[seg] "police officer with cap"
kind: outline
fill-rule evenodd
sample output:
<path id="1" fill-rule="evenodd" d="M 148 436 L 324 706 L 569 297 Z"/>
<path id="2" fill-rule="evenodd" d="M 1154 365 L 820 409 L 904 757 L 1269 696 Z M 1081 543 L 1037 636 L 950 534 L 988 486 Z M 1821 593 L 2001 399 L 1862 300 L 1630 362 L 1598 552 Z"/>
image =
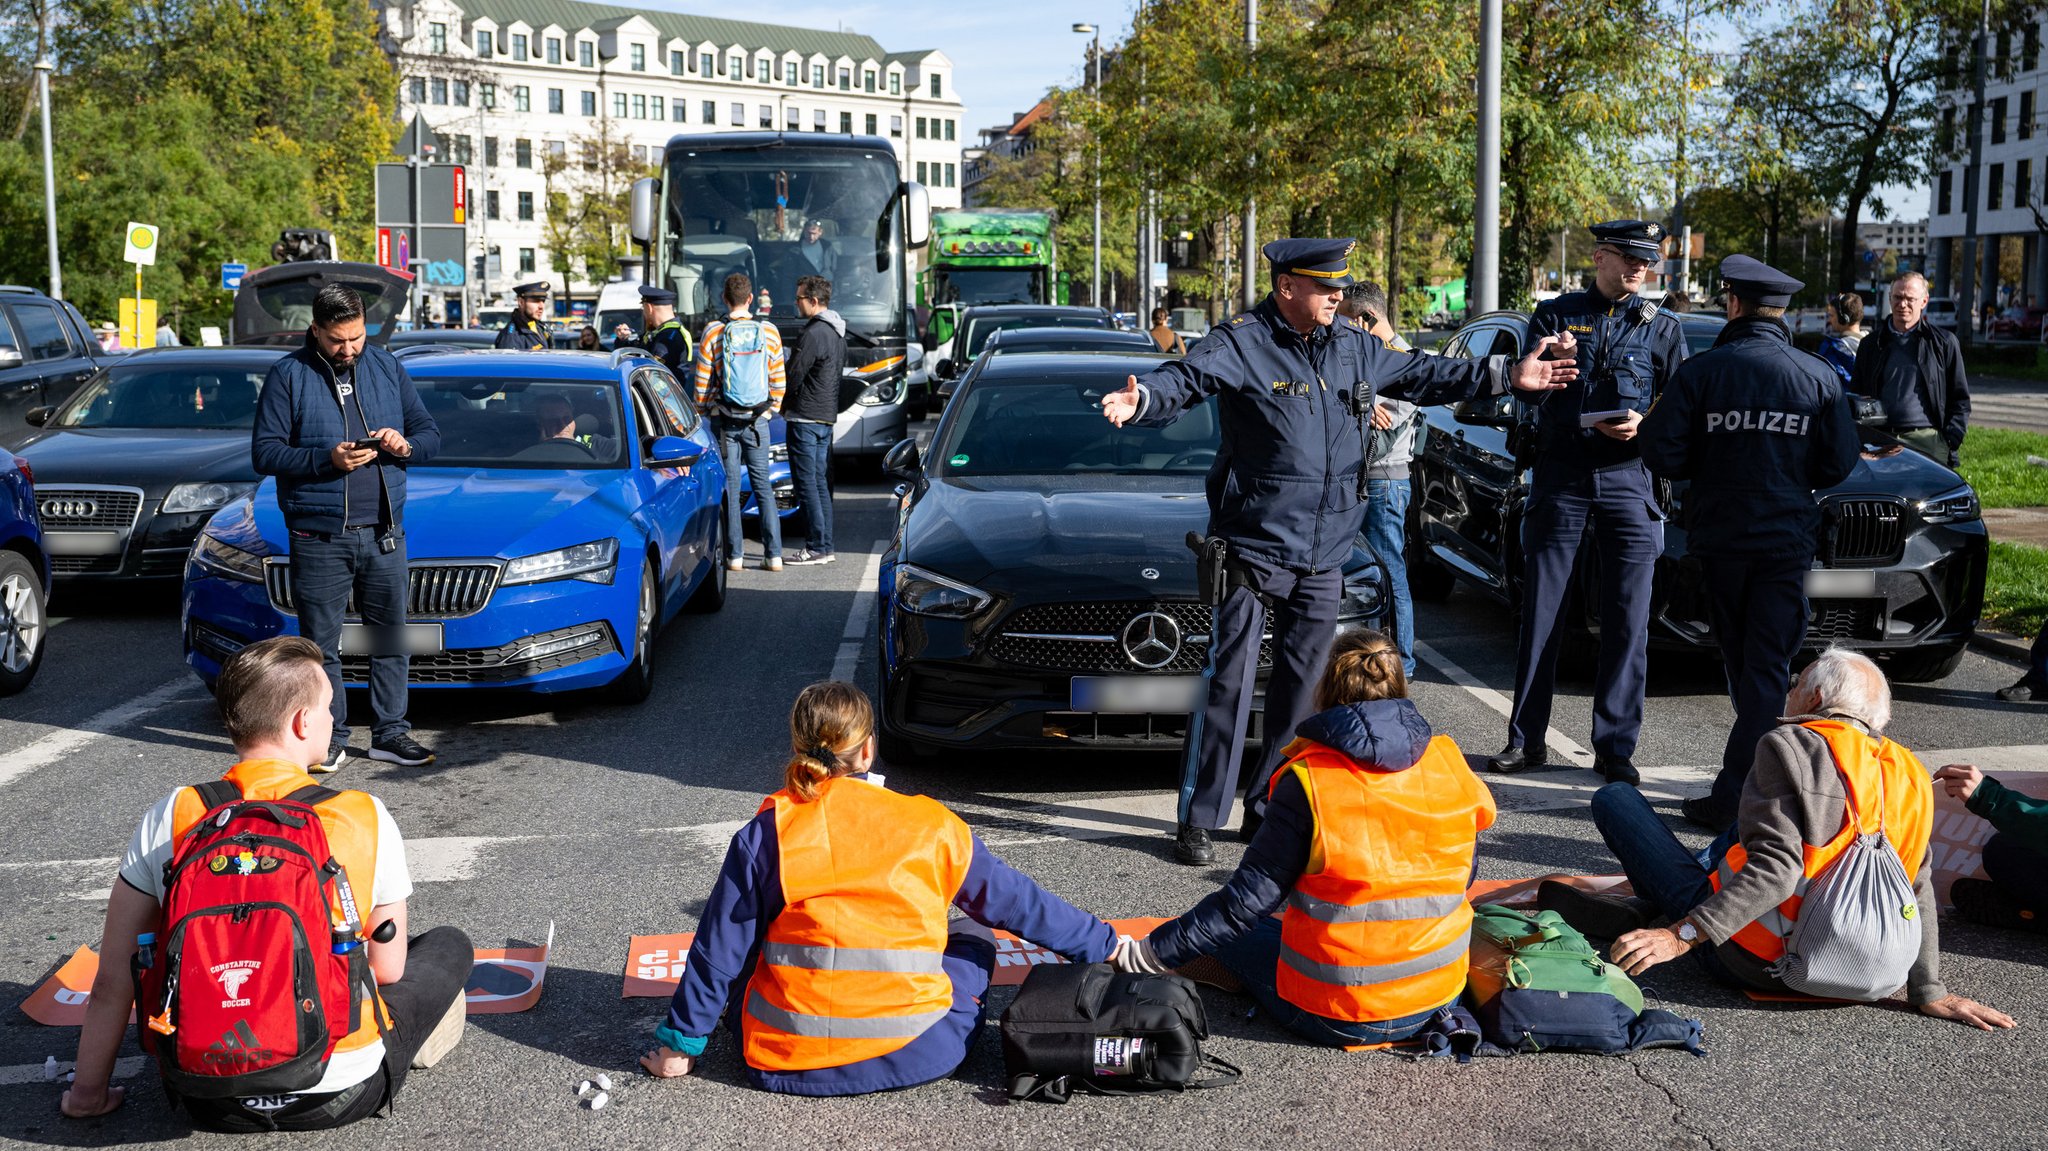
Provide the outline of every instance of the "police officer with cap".
<path id="1" fill-rule="evenodd" d="M 1641 425 L 1641 458 L 1656 474 L 1690 483 L 1680 502 L 1691 556 L 1697 561 L 1736 716 L 1711 795 L 1683 803 L 1686 819 L 1717 832 L 1731 825 L 1759 741 L 1776 723 L 1788 693 L 1791 660 L 1802 644 L 1808 620 L 1805 581 L 1814 560 L 1823 516 L 1813 493 L 1844 481 L 1857 465 L 1861 440 L 1839 378 L 1826 359 L 1795 348 L 1782 314 L 1802 283 L 1748 256 L 1735 255 L 1721 263 L 1728 321 L 1711 349 L 1686 362 Z"/>
<path id="2" fill-rule="evenodd" d="M 1595 225 L 1593 286 L 1539 303 L 1528 326 L 1531 340 L 1568 334 L 1576 338 L 1577 381 L 1559 392 L 1535 394 L 1533 472 L 1521 527 L 1525 560 L 1514 701 L 1505 751 L 1487 761 L 1496 773 L 1544 767 L 1558 659 L 1565 631 L 1577 621 L 1564 618 L 1574 571 L 1589 523 L 1597 552 L 1598 589 L 1590 589 L 1599 622 L 1600 638 L 1591 734 L 1596 770 L 1611 782 L 1639 783 L 1634 762 L 1644 702 L 1652 576 L 1663 542 L 1663 515 L 1636 441 L 1644 414 L 1686 356 L 1679 319 L 1637 294 L 1659 255 L 1663 229 L 1653 221 L 1619 220 Z"/>
<path id="3" fill-rule="evenodd" d="M 644 335 L 636 339 L 628 325 L 622 323 L 616 326 L 617 347 L 643 347 L 671 369 L 679 381 L 689 378 L 692 348 L 689 336 L 675 316 L 677 294 L 671 290 L 643 284 L 637 289 L 641 300 Z"/>
<path id="4" fill-rule="evenodd" d="M 1334 632 L 1342 588 L 1342 569 L 1361 526 L 1369 422 L 1375 393 L 1430 405 L 1518 388 L 1537 393 L 1562 387 L 1574 377 L 1569 337 L 1545 338 L 1527 358 L 1447 359 L 1392 352 L 1355 320 L 1337 315 L 1354 240 L 1346 239 L 1279 239 L 1263 249 L 1272 271 L 1272 292 L 1257 307 L 1212 332 L 1184 359 L 1170 360 L 1102 399 L 1103 413 L 1114 424 L 1165 425 L 1214 398 L 1223 436 L 1207 479 L 1210 545 L 1224 556 L 1204 675 L 1206 693 L 1187 734 L 1176 846 L 1179 861 L 1199 865 L 1215 860 L 1210 832 L 1227 824 L 1235 794 L 1268 612 L 1273 663 L 1266 691 L 1263 753 L 1247 789 L 1246 838 L 1257 829 L 1272 776 L 1299 725 L 1313 713 L 1312 699 Z"/>
<path id="5" fill-rule="evenodd" d="M 549 326 L 542 319 L 550 291 L 549 286 L 544 280 L 514 286 L 513 292 L 517 298 L 513 314 L 499 334 L 493 346 L 498 349 L 526 351 L 544 350 L 550 347 Z"/>

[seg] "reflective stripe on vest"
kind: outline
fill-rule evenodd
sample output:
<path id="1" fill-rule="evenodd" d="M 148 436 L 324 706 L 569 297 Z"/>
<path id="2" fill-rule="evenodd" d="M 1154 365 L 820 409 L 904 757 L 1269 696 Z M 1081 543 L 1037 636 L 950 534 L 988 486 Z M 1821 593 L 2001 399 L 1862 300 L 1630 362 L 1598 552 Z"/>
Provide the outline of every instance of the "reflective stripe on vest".
<path id="1" fill-rule="evenodd" d="M 1372 770 L 1329 748 L 1303 740 L 1288 749 L 1287 771 L 1299 780 L 1308 799 L 1313 825 L 1308 867 L 1287 896 L 1275 990 L 1289 1003 L 1327 1018 L 1359 1022 L 1392 1019 L 1435 1008 L 1455 998 L 1464 988 L 1472 913 L 1465 897 L 1479 829 L 1490 822 L 1494 803 L 1450 738 L 1437 736 L 1414 766 L 1398 772 Z"/>
<path id="2" fill-rule="evenodd" d="M 1809 887 L 1860 835 L 1883 829 L 1905 867 L 1909 881 L 1915 880 L 1931 839 L 1933 802 L 1931 778 L 1912 752 L 1893 741 L 1868 734 L 1855 726 L 1836 720 L 1814 720 L 1800 725 L 1822 736 L 1847 793 L 1842 827 L 1825 845 L 1802 844 L 1802 873 L 1788 898 L 1734 933 L 1730 940 L 1766 962 L 1782 960 Z M 1709 877 L 1716 892 L 1731 883 L 1748 861 L 1745 847 L 1733 843 Z"/>
<path id="3" fill-rule="evenodd" d="M 759 961 L 747 990 L 742 1025 L 744 1058 L 757 1070 L 788 1071 L 844 1066 L 897 1051 L 949 1014 L 954 992 L 943 966 L 949 911 L 972 860 L 972 837 L 965 824 L 932 799 L 894 794 L 861 779 L 839 778 L 822 783 L 815 798 L 805 803 L 786 791 L 767 797 L 761 810 L 773 810 L 784 909 L 765 929 Z"/>
<path id="4" fill-rule="evenodd" d="M 358 791 L 341 791 L 333 798 L 314 807 L 334 858 L 342 866 L 357 902 L 359 915 L 367 919 L 375 887 L 378 829 L 375 807 L 368 794 Z M 237 786 L 244 800 L 280 800 L 302 788 L 318 784 L 303 768 L 278 760 L 254 760 L 237 763 L 223 777 Z M 334 1053 L 357 1051 L 383 1042 L 378 1017 L 393 1018 L 372 983 L 370 995 L 365 995 L 355 1027 L 334 1045 Z M 206 812 L 196 789 L 181 788 L 173 808 L 172 837 L 175 844 Z M 314 943 L 316 953 L 324 953 L 328 942 L 324 933 Z M 329 908 L 334 921 L 342 920 L 340 907 Z"/>

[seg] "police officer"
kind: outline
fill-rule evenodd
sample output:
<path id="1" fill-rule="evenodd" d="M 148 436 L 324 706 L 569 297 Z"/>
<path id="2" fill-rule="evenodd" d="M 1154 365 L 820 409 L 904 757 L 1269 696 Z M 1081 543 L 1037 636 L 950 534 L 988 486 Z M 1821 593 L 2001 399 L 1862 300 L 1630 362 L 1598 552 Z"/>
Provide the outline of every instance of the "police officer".
<path id="1" fill-rule="evenodd" d="M 521 351 L 544 350 L 550 347 L 549 326 L 542 320 L 550 290 L 545 280 L 516 285 L 513 291 L 517 298 L 513 314 L 499 334 L 494 344 L 494 348 Z"/>
<path id="2" fill-rule="evenodd" d="M 1822 515 L 1813 493 L 1844 481 L 1857 464 L 1861 441 L 1838 375 L 1824 358 L 1794 348 L 1782 314 L 1802 283 L 1748 256 L 1735 255 L 1720 264 L 1729 320 L 1712 349 L 1683 365 L 1641 426 L 1641 456 L 1650 469 L 1667 479 L 1692 481 L 1682 500 L 1690 556 L 1697 558 L 1736 716 L 1712 793 L 1683 803 L 1686 819 L 1719 832 L 1731 824 L 1760 739 L 1775 726 L 1788 694 L 1790 661 L 1802 644 L 1808 618 L 1804 583 L 1815 556 Z"/>
<path id="3" fill-rule="evenodd" d="M 1636 784 L 1640 777 L 1632 762 L 1641 725 L 1653 569 L 1663 545 L 1662 514 L 1636 441 L 1643 414 L 1686 356 L 1681 322 L 1637 294 L 1658 254 L 1663 230 L 1654 222 L 1623 220 L 1594 225 L 1594 283 L 1538 305 L 1529 325 L 1531 339 L 1569 333 L 1577 340 L 1578 381 L 1560 392 L 1534 395 L 1535 464 L 1522 525 L 1525 564 L 1515 690 L 1506 749 L 1488 761 L 1496 773 L 1539 768 L 1545 764 L 1557 663 L 1573 571 L 1589 521 L 1597 552 L 1600 641 L 1591 733 L 1597 771 L 1609 780 Z"/>
<path id="4" fill-rule="evenodd" d="M 641 300 L 644 335 L 636 339 L 628 325 L 622 323 L 616 326 L 617 347 L 643 347 L 667 365 L 680 381 L 688 379 L 691 365 L 692 347 L 689 336 L 675 316 L 677 294 L 671 290 L 643 284 L 638 289 Z"/>
<path id="5" fill-rule="evenodd" d="M 1264 712 L 1264 751 L 1247 789 L 1246 839 L 1261 819 L 1269 781 L 1299 724 L 1314 712 L 1311 696 L 1332 639 L 1342 588 L 1342 566 L 1363 523 L 1362 492 L 1370 414 L 1375 392 L 1430 405 L 1516 388 L 1536 392 L 1559 388 L 1575 376 L 1568 336 L 1546 338 L 1518 365 L 1500 356 L 1475 361 L 1393 353 L 1355 320 L 1337 316 L 1354 240 L 1282 239 L 1265 246 L 1274 289 L 1257 307 L 1212 332 L 1184 359 L 1170 360 L 1101 401 L 1111 423 L 1169 424 L 1213 396 L 1220 406 L 1221 447 L 1207 479 L 1210 536 L 1226 544 L 1228 577 L 1210 629 L 1204 699 L 1186 739 L 1175 857 L 1195 866 L 1215 860 L 1210 832 L 1227 824 L 1236 790 L 1257 670 L 1262 625 L 1270 611 L 1273 659 Z"/>

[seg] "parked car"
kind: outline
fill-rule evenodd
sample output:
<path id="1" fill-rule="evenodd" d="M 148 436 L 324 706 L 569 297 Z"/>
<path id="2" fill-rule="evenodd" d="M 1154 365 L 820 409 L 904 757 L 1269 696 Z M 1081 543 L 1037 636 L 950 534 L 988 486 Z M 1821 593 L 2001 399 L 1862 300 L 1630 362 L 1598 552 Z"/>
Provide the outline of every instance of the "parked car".
<path id="1" fill-rule="evenodd" d="M 1805 642 L 1809 650 L 1839 644 L 1882 659 L 1895 680 L 1922 681 L 1943 678 L 1957 666 L 1981 609 L 1989 546 L 1975 494 L 1958 474 L 1904 448 L 1879 428 L 1865 425 L 1865 454 L 1848 480 L 1816 495 L 1825 510 L 1824 538 L 1808 586 L 1810 614 Z M 1420 599 L 1442 599 L 1461 581 L 1519 610 L 1522 573 L 1521 525 L 1530 479 L 1508 448 L 1508 437 L 1527 407 L 1508 395 L 1427 409 L 1413 465 L 1408 554 L 1411 591 Z M 1669 521 L 1654 578 L 1651 635 L 1653 648 L 1714 649 L 1701 567 L 1687 552 L 1687 484 L 1660 484 Z M 1565 660 L 1579 670 L 1589 666 L 1597 645 L 1598 621 L 1593 605 L 1600 559 L 1589 541 L 1581 555 L 1574 593 L 1567 603 Z M 1527 333 L 1528 315 L 1498 310 L 1475 319 L 1445 342 L 1444 356 L 1519 355 Z M 1695 354 L 1710 346 L 1725 321 L 1695 312 L 1681 317 L 1689 348 Z"/>
<path id="2" fill-rule="evenodd" d="M 69 302 L 59 301 L 32 287 L 0 284 L 0 437 L 26 428 L 26 414 L 33 409 L 63 402 L 100 367 L 118 359 L 120 354 L 103 351 L 83 316 Z"/>
<path id="3" fill-rule="evenodd" d="M 443 435 L 439 457 L 408 470 L 406 520 L 412 686 L 425 689 L 495 687 L 550 692 L 605 686 L 623 700 L 638 702 L 651 691 L 655 635 L 683 607 L 717 611 L 725 599 L 724 475 L 711 434 L 666 368 L 636 349 L 608 356 L 537 353 L 412 353 L 405 363 Z M 251 642 L 297 629 L 287 533 L 270 479 L 252 493 L 228 504 L 203 530 L 187 565 L 182 619 L 187 664 L 210 685 L 225 659 Z M 577 439 L 542 439 L 534 412 L 543 398 L 566 398 L 577 414 Z M 368 674 L 353 619 L 342 636 L 344 679 L 360 687 Z"/>
<path id="4" fill-rule="evenodd" d="M 1101 397 L 1163 360 L 1157 354 L 1051 353 L 991 358 L 943 411 L 927 454 L 911 439 L 891 450 L 884 467 L 903 483 L 905 507 L 879 569 L 880 731 L 885 757 L 900 763 L 942 748 L 1027 747 L 1172 748 L 1181 746 L 1200 695 L 1212 610 L 1197 599 L 1194 559 L 1184 537 L 1207 526 L 1204 481 L 1219 452 L 1222 428 L 1213 399 L 1167 427 L 1112 427 L 1100 416 Z M 1383 571 L 1360 549 L 1346 566 L 1340 628 L 1379 623 L 1390 600 Z M 1260 684 L 1270 666 L 1270 653 L 1261 651 Z"/>
<path id="5" fill-rule="evenodd" d="M 1052 352 L 1088 351 L 1158 352 L 1157 345 L 1147 333 L 1113 329 L 1047 327 L 1003 329 L 991 333 L 980 354 L 961 376 L 946 381 L 938 390 L 942 402 L 955 393 L 983 364 L 996 355 L 1033 354 Z"/>
<path id="6" fill-rule="evenodd" d="M 311 324 L 313 299 L 323 287 L 338 283 L 354 288 L 363 299 L 368 342 L 382 347 L 394 334 L 393 320 L 405 307 L 415 278 L 410 273 L 367 263 L 316 260 L 283 263 L 258 269 L 245 275 L 235 296 L 230 344 L 298 347 Z"/>
<path id="7" fill-rule="evenodd" d="M 2044 317 L 2048 317 L 2048 307 L 2015 305 L 2006 309 L 1992 320 L 1989 333 L 1992 337 L 1999 338 L 2037 340 L 2041 338 Z"/>
<path id="8" fill-rule="evenodd" d="M 0 696 L 14 695 L 28 687 L 37 673 L 46 648 L 50 567 L 43 547 L 31 467 L 24 459 L 0 451 Z"/>
<path id="9" fill-rule="evenodd" d="M 179 348 L 144 350 L 105 367 L 65 403 L 31 410 L 29 431 L 6 439 L 8 449 L 30 461 L 39 479 L 37 491 L 46 547 L 55 578 L 68 583 L 179 579 L 199 530 L 217 510 L 254 490 L 259 479 L 251 462 L 250 441 L 258 395 L 268 370 L 284 353 L 284 348 Z"/>
<path id="10" fill-rule="evenodd" d="M 1077 306 L 1012 304 L 980 306 L 964 309 L 958 318 L 953 338 L 933 369 L 933 378 L 941 384 L 962 374 L 980 353 L 992 333 L 1002 329 L 1059 327 L 1105 329 L 1115 329 L 1111 314 L 1102 308 Z"/>
<path id="11" fill-rule="evenodd" d="M 1950 297 L 1941 296 L 1930 298 L 1922 318 L 1937 327 L 1946 329 L 1953 333 L 1958 331 L 1959 314 L 1955 300 Z"/>

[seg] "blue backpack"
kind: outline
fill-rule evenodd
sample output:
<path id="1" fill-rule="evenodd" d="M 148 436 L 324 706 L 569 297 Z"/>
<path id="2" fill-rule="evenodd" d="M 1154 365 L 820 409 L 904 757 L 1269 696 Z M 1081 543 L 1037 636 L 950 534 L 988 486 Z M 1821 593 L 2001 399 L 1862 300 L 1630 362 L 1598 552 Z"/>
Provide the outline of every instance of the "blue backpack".
<path id="1" fill-rule="evenodd" d="M 767 325 L 759 320 L 728 320 L 722 332 L 719 365 L 719 400 L 729 415 L 756 417 L 770 406 L 769 360 Z"/>

